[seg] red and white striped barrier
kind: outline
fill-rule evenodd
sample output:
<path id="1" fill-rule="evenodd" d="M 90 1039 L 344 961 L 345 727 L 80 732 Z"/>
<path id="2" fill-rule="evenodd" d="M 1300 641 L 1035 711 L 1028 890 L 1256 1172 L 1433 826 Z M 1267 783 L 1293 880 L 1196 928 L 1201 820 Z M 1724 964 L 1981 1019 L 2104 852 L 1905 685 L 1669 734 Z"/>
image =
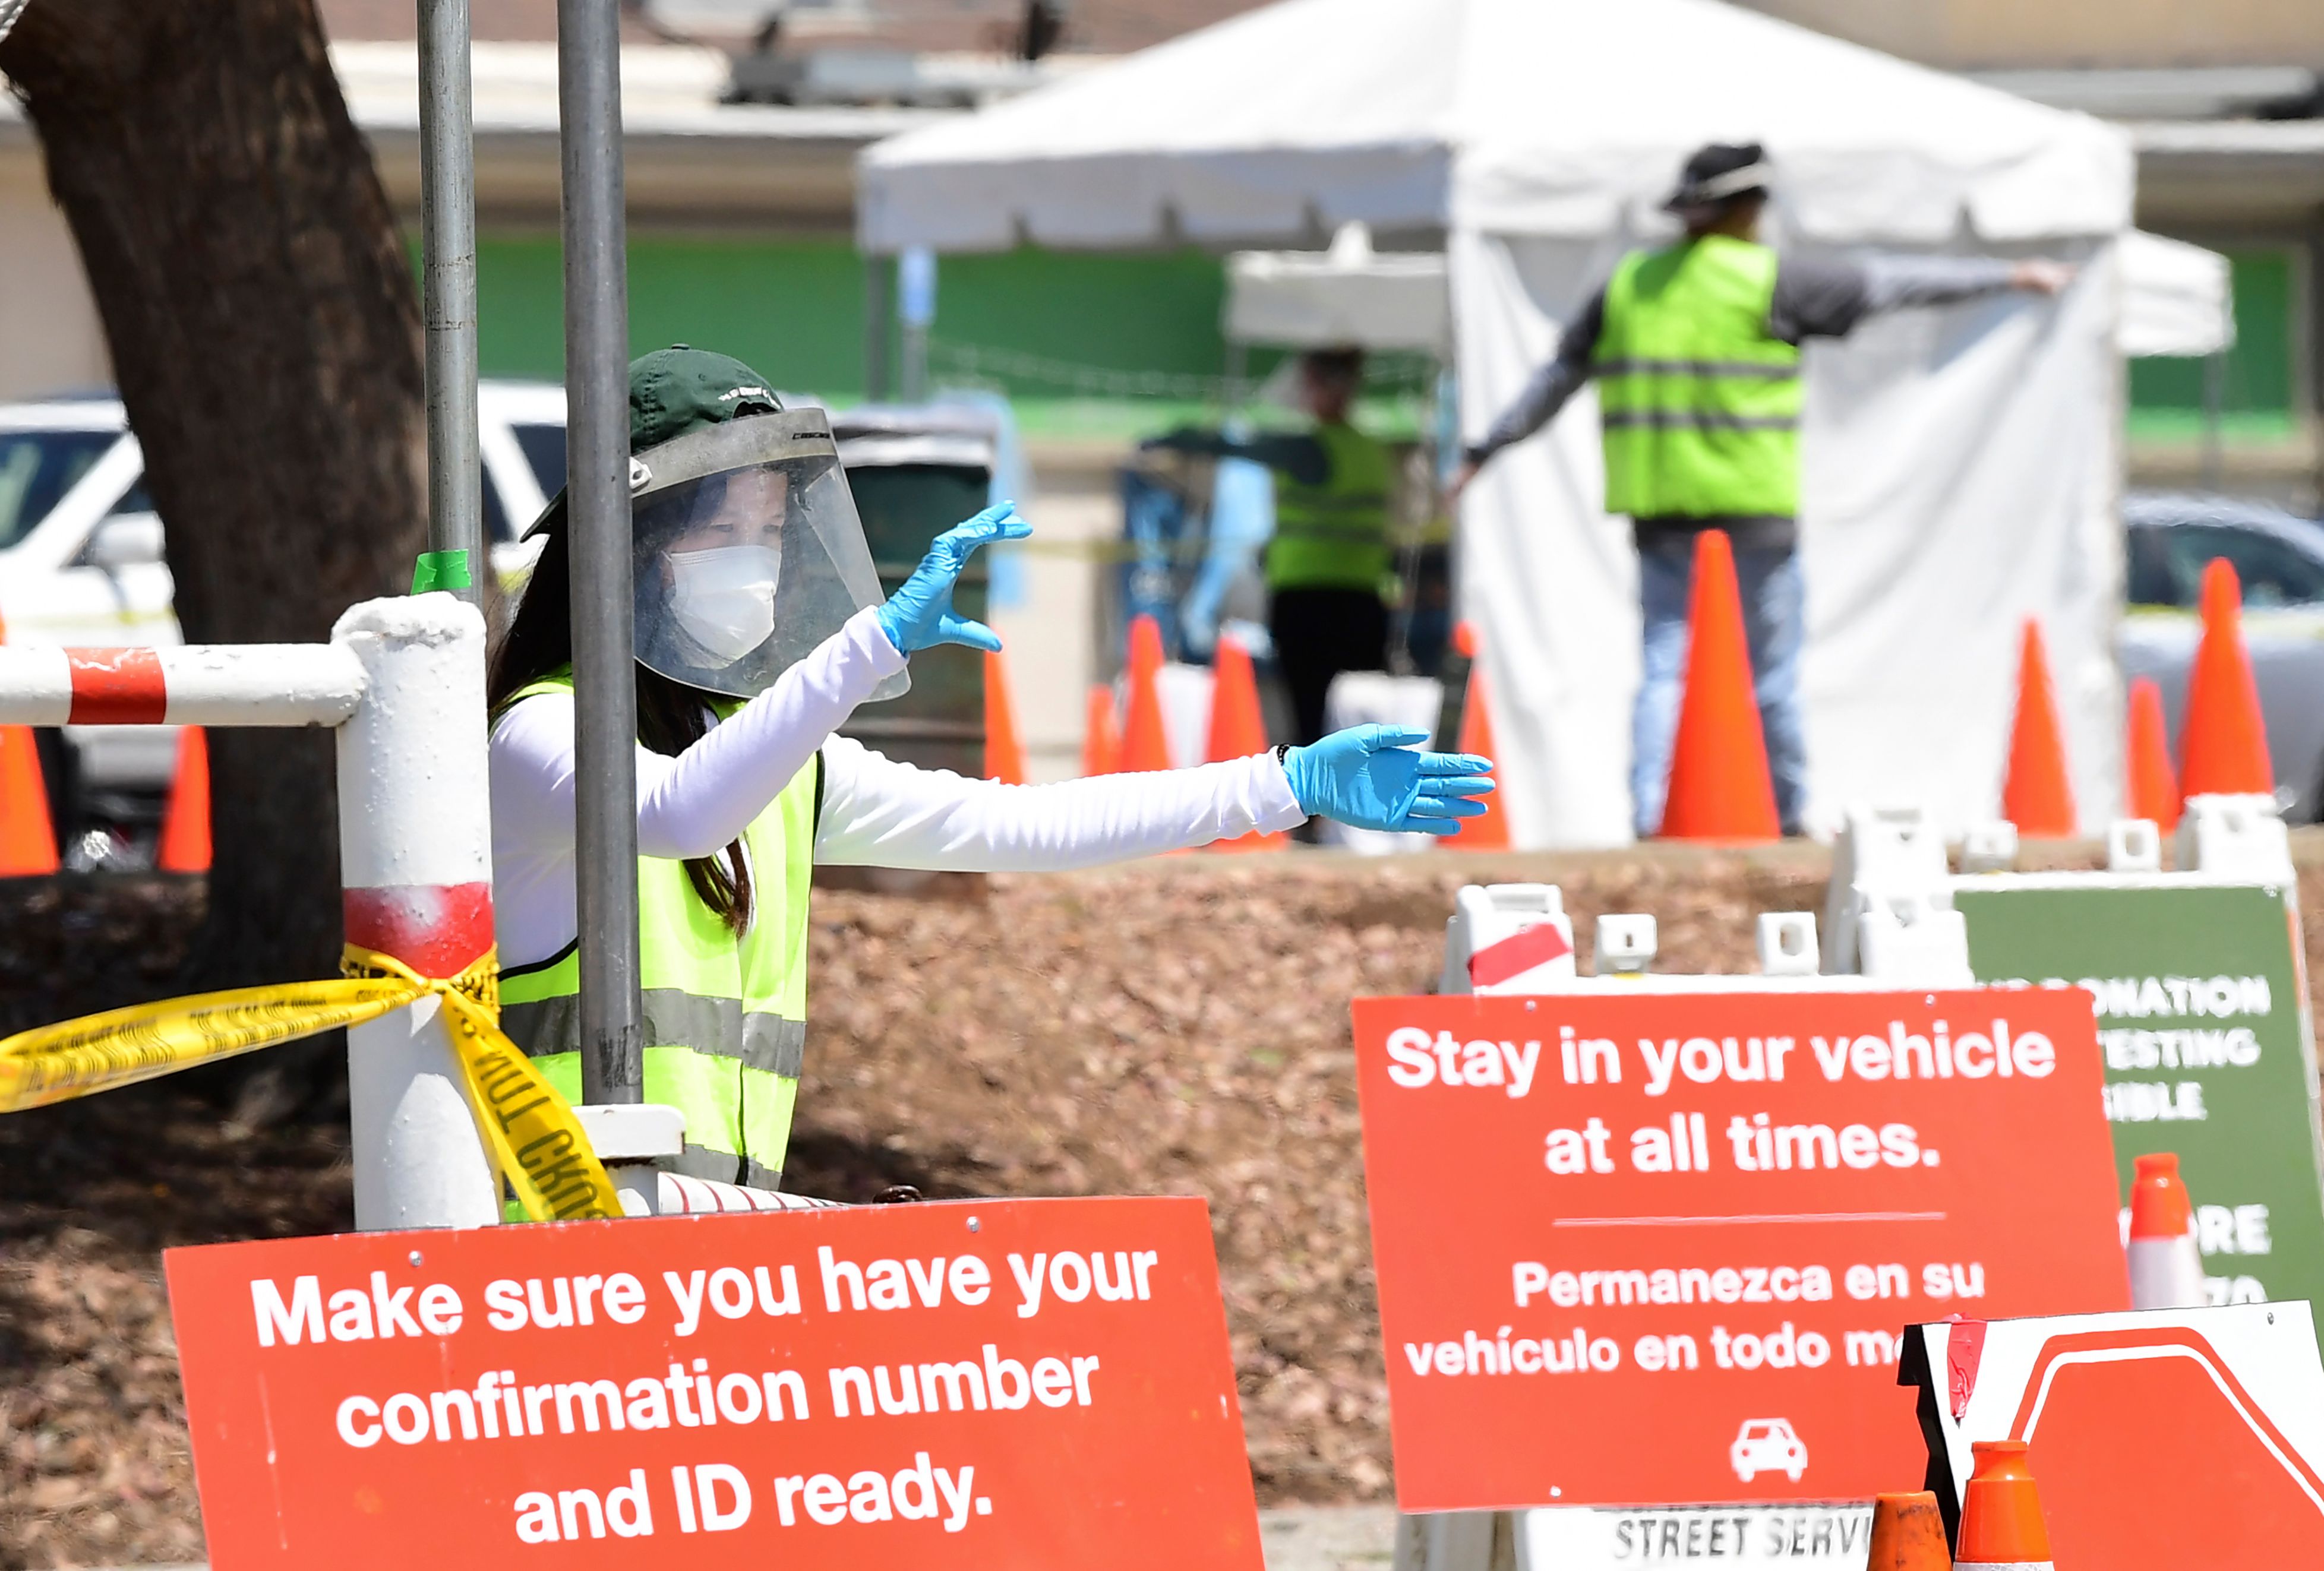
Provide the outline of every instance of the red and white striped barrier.
<path id="1" fill-rule="evenodd" d="M 99 648 L 0 646 L 0 723 L 40 726 L 180 723 L 226 726 L 337 726 L 353 716 L 365 694 L 366 673 L 350 649 L 333 644 Z"/>
<path id="2" fill-rule="evenodd" d="M 0 724 L 151 724 L 336 727 L 344 914 L 348 941 L 394 956 L 427 977 L 452 977 L 493 943 L 484 698 L 484 623 L 477 610 L 441 593 L 363 602 L 341 616 L 329 643 L 97 649 L 0 647 Z M 348 1032 L 356 1221 L 363 1229 L 484 1225 L 500 1220 L 500 1191 L 466 1101 L 434 996 Z"/>

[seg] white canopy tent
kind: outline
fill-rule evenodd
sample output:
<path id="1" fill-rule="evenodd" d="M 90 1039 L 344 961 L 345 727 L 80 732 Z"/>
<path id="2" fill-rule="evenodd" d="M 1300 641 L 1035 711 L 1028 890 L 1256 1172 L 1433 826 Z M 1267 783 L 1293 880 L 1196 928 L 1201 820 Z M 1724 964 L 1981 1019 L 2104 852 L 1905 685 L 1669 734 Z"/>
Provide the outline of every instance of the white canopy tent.
<path id="1" fill-rule="evenodd" d="M 1809 351 L 1803 547 L 1810 589 L 1809 734 L 1817 820 L 1857 798 L 1922 801 L 1956 827 L 1997 810 L 2022 620 L 2042 622 L 2062 701 L 2081 814 L 2098 822 L 2116 803 L 2120 697 L 2109 646 L 2120 591 L 2116 243 L 2129 225 L 2134 164 L 2126 140 L 2096 120 L 2044 107 L 1708 0 L 1287 0 L 985 111 L 878 144 L 862 161 L 858 234 L 866 250 L 1317 243 L 1344 222 L 1444 235 L 1466 429 L 1480 432 L 1554 347 L 1559 328 L 1626 248 L 1668 234 L 1658 206 L 1685 153 L 1708 140 L 1766 142 L 1780 174 L 1771 239 L 1801 253 L 1866 247 L 2062 255 L 2088 264 L 2057 302 L 2010 297 L 1886 318 Z M 1524 845 L 1609 843 L 1628 838 L 1628 711 L 1637 669 L 1634 559 L 1625 525 L 1602 515 L 1593 400 L 1585 392 L 1545 435 L 1506 454 L 1471 491 L 1463 513 L 1462 607 L 1483 626 L 1513 831 Z"/>
<path id="2" fill-rule="evenodd" d="M 2197 357 L 2223 353 L 2235 343 L 2230 265 L 2226 256 L 2187 243 L 2135 230 L 2124 238 L 2120 254 L 2124 297 L 2117 341 L 2121 354 L 2130 357 L 2158 356 Z"/>

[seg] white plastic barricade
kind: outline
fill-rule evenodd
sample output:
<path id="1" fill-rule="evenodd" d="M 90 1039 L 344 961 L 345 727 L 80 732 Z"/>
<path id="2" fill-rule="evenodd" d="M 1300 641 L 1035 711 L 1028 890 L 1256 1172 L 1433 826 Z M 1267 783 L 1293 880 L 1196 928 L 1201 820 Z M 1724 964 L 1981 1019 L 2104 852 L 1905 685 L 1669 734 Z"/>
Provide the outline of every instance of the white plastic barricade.
<path id="1" fill-rule="evenodd" d="M 1858 804 L 1847 809 L 1835 844 L 1824 923 L 1822 964 L 1825 973 L 1849 974 L 1859 970 L 1858 915 L 1868 894 L 1941 894 L 1950 870 L 1942 838 L 1935 822 L 1916 807 L 1877 808 Z"/>
<path id="2" fill-rule="evenodd" d="M 1555 886 L 1530 884 L 1462 887 L 1455 895 L 1454 913 L 1448 922 L 1444 960 L 1438 988 L 1439 993 L 1523 993 L 1577 974 L 1572 924 L 1563 909 L 1561 891 Z"/>
<path id="3" fill-rule="evenodd" d="M 2179 869 L 2229 878 L 2275 879 L 2291 877 L 2293 870 L 2286 827 L 2277 813 L 2274 799 L 2266 795 L 2199 795 L 2189 798 L 2178 831 L 2176 860 Z"/>

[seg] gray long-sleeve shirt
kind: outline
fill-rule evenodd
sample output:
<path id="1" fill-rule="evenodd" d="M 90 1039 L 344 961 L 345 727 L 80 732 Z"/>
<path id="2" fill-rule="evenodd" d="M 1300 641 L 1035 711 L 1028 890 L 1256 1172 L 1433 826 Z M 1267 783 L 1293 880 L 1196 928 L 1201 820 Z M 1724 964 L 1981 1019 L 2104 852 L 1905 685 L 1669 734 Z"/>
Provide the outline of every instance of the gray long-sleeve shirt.
<path id="1" fill-rule="evenodd" d="M 1843 336 L 1868 317 L 1910 307 L 1940 305 L 1994 293 L 2011 288 L 2013 263 L 1995 259 L 1886 255 L 1850 261 L 1780 260 L 1767 316 L 1766 331 L 1771 338 L 1795 345 L 1811 336 Z M 1537 371 L 1517 399 L 1464 455 L 1473 464 L 1484 464 L 1501 449 L 1532 435 L 1551 420 L 1591 374 L 1591 359 L 1603 326 L 1604 291 L 1600 287 L 1564 330 L 1555 357 Z M 1738 545 L 1788 547 L 1795 537 L 1795 522 L 1788 518 L 1689 517 L 1633 519 L 1642 548 L 1657 537 L 1691 534 L 1708 527 L 1728 528 Z"/>

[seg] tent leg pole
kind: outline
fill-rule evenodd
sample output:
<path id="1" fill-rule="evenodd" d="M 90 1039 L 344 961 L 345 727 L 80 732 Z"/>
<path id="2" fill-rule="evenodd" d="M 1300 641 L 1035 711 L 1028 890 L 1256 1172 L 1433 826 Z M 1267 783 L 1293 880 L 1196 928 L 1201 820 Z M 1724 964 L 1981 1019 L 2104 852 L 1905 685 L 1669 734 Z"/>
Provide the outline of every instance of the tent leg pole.
<path id="1" fill-rule="evenodd" d="M 2223 421 L 2226 372 L 2226 354 L 2218 350 L 2205 357 L 2203 377 L 2204 424 L 2199 484 L 2205 492 L 2217 492 L 2223 482 Z"/>
<path id="2" fill-rule="evenodd" d="M 894 257 L 879 253 L 867 253 L 864 259 L 864 394 L 871 402 L 885 400 L 890 394 L 890 372 L 892 354 Z"/>

